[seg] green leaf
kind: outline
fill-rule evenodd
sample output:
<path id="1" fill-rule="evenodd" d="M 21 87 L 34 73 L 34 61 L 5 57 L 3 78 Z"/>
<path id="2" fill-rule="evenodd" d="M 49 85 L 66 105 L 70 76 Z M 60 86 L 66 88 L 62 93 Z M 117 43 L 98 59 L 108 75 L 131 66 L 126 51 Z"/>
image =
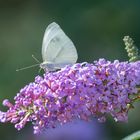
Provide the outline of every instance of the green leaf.
<path id="1" fill-rule="evenodd" d="M 140 131 L 136 131 L 138 132 L 135 132 L 132 134 L 122 139 L 123 140 L 140 140 Z"/>

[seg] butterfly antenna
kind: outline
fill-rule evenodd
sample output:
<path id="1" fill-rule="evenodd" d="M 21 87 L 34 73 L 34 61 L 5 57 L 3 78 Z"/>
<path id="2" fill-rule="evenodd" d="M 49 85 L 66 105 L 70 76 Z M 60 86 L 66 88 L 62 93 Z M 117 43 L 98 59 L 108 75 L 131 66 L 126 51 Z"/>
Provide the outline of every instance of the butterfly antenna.
<path id="1" fill-rule="evenodd" d="M 40 64 L 41 63 L 32 53 L 32 58 L 38 63 Z"/>
<path id="2" fill-rule="evenodd" d="M 17 72 L 23 70 L 27 69 L 38 66 L 41 64 L 36 64 L 34 65 L 28 66 L 23 68 L 17 69 L 16 70 Z"/>

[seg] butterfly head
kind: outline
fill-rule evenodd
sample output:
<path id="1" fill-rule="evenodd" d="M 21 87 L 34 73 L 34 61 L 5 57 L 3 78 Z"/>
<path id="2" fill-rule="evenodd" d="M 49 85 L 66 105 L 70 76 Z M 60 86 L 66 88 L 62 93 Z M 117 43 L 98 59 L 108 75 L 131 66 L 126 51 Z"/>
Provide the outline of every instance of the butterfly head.
<path id="1" fill-rule="evenodd" d="M 55 64 L 48 62 L 44 62 L 40 64 L 40 68 L 43 69 L 45 70 L 43 71 L 54 71 L 58 69 L 56 67 L 55 69 Z"/>

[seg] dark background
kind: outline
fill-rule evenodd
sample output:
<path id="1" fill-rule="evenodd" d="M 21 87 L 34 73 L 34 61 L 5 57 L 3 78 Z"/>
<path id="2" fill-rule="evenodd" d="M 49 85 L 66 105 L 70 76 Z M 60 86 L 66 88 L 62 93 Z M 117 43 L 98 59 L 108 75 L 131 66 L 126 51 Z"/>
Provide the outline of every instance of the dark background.
<path id="1" fill-rule="evenodd" d="M 57 22 L 74 43 L 77 49 L 79 57 L 78 62 L 86 61 L 91 62 L 100 58 L 104 58 L 111 60 L 119 59 L 121 61 L 126 61 L 128 58 L 124 49 L 124 45 L 122 40 L 125 35 L 130 35 L 135 41 L 137 46 L 140 46 L 140 1 L 138 0 L 75 0 L 0 0 L 0 103 L 6 98 L 9 98 L 13 103 L 13 98 L 20 89 L 30 82 L 34 81 L 34 77 L 38 74 L 38 67 L 18 72 L 15 69 L 34 64 L 36 62 L 31 57 L 32 53 L 42 62 L 41 51 L 42 41 L 45 29 L 47 25 L 54 21 Z M 105 128 L 108 139 L 113 140 L 118 140 L 135 131 L 140 129 L 140 123 L 139 116 L 140 108 L 139 110 L 140 103 L 136 103 L 135 108 L 129 112 L 129 118 L 128 123 L 115 123 L 110 116 L 105 124 L 98 124 Z M 31 125 L 26 126 L 22 131 L 18 132 L 13 125 L 7 124 L 0 124 L 0 139 L 5 140 L 20 140 L 25 139 L 25 136 L 30 135 L 32 136 L 29 140 L 33 137 L 32 132 L 30 129 Z M 0 110 L 7 110 L 3 108 L 0 104 Z"/>

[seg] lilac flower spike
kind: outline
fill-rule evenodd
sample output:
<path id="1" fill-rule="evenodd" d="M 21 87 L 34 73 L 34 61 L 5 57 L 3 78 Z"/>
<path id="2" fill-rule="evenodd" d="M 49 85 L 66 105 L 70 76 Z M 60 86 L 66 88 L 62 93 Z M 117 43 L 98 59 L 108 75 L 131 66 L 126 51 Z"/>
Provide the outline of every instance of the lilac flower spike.
<path id="1" fill-rule="evenodd" d="M 93 64 L 85 63 L 77 63 L 72 66 L 67 66 L 59 71 L 55 72 L 46 72 L 43 77 L 39 76 L 35 77 L 35 82 L 33 82 L 21 89 L 19 93 L 14 97 L 15 103 L 13 106 L 7 99 L 3 101 L 3 105 L 7 106 L 9 108 L 7 112 L 0 112 L 0 123 L 9 122 L 14 123 L 17 130 L 19 130 L 23 128 L 27 122 L 32 122 L 34 131 L 35 134 L 40 132 L 44 129 L 49 128 L 54 128 L 58 123 L 63 124 L 77 118 L 88 120 L 92 117 L 90 116 L 96 117 L 99 121 L 103 122 L 106 118 L 106 114 L 110 114 L 116 121 L 127 121 L 129 107 L 133 102 L 134 97 L 138 97 L 138 87 L 136 87 L 140 85 L 140 61 L 128 63 L 129 62 L 120 62 L 116 60 L 112 63 L 103 59 L 99 59 L 99 61 L 95 61 Z"/>

